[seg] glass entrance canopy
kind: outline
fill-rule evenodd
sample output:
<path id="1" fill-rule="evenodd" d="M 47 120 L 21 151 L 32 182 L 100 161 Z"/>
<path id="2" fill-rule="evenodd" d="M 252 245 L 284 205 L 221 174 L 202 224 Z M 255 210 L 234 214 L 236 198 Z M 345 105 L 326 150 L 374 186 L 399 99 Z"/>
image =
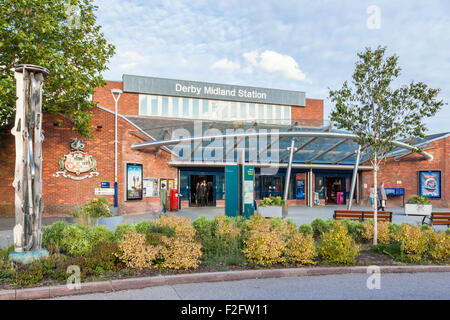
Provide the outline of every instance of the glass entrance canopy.
<path id="1" fill-rule="evenodd" d="M 140 129 L 133 133 L 141 138 L 145 142 L 133 144 L 132 148 L 138 150 L 153 148 L 165 148 L 174 156 L 173 160 L 179 164 L 190 163 L 209 165 L 217 165 L 242 161 L 254 164 L 276 163 L 282 165 L 288 163 L 291 143 L 294 138 L 294 150 L 292 160 L 293 165 L 315 166 L 320 165 L 329 167 L 342 166 L 354 166 L 357 156 L 358 145 L 354 140 L 355 136 L 349 132 L 338 130 L 328 121 L 323 121 L 299 119 L 291 119 L 290 125 L 276 124 L 268 124 L 267 119 L 238 121 L 207 121 L 185 120 L 137 116 L 127 116 L 127 119 Z M 398 147 L 403 149 L 412 150 L 411 146 L 401 142 L 394 142 Z M 367 155 L 361 154 L 360 163 L 367 162 Z M 422 152 L 423 157 L 430 158 L 429 154 Z M 370 170 L 369 166 L 365 167 L 359 166 L 363 170 Z"/>

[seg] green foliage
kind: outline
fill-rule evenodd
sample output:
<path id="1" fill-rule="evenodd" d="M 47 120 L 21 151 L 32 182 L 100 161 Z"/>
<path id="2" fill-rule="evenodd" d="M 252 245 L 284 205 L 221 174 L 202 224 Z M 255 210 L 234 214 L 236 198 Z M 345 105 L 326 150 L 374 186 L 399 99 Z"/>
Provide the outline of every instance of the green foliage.
<path id="1" fill-rule="evenodd" d="M 1 0 L 0 5 L 0 67 L 0 101 L 0 128 L 10 127 L 14 120 L 16 92 L 15 87 L 14 73 L 9 70 L 18 64 L 30 64 L 39 65 L 48 69 L 50 73 L 45 82 L 45 88 L 43 92 L 44 110 L 53 113 L 58 113 L 69 117 L 73 122 L 73 129 L 83 136 L 90 137 L 92 128 L 90 124 L 91 114 L 90 109 L 96 104 L 88 98 L 94 93 L 94 88 L 106 85 L 101 73 L 107 69 L 107 62 L 114 53 L 115 49 L 113 45 L 108 44 L 100 28 L 96 23 L 95 12 L 97 8 L 92 0 L 70 0 L 70 7 L 67 1 L 61 0 L 48 1 L 44 0 Z M 79 12 L 78 18 L 69 7 L 78 9 L 74 12 Z M 79 22 L 74 25 L 73 21 Z"/>
<path id="2" fill-rule="evenodd" d="M 92 200 L 88 203 L 73 211 L 72 212 L 72 217 L 77 218 L 84 224 L 90 225 L 90 219 L 96 219 L 106 217 L 112 217 L 113 215 L 110 209 L 108 202 L 105 198 L 98 198 Z"/>
<path id="3" fill-rule="evenodd" d="M 67 222 L 59 221 L 54 223 L 50 226 L 46 226 L 42 228 L 42 246 L 50 251 L 57 250 L 61 247 L 63 239 L 63 232 L 68 226 Z"/>
<path id="4" fill-rule="evenodd" d="M 345 265 L 354 264 L 356 258 L 359 254 L 361 247 L 357 245 L 350 235 L 348 234 L 347 229 L 342 223 L 335 222 L 329 231 L 323 234 L 321 241 L 318 247 L 318 251 L 322 259 L 326 262 L 336 264 L 341 264 Z"/>
<path id="5" fill-rule="evenodd" d="M 193 221 L 192 225 L 195 228 L 197 237 L 202 245 L 202 259 L 203 263 L 211 265 L 217 264 L 240 265 L 245 263 L 245 259 L 241 251 L 243 247 L 243 237 L 246 226 L 246 220 L 242 217 L 237 217 L 233 218 L 229 217 L 217 217 L 213 220 L 209 220 L 203 216 Z"/>
<path id="6" fill-rule="evenodd" d="M 331 114 L 330 120 L 337 124 L 338 128 L 342 128 L 354 133 L 358 136 L 357 143 L 362 146 L 362 150 L 368 154 L 378 165 L 378 160 L 383 158 L 395 148 L 392 140 L 399 139 L 408 139 L 412 137 L 424 137 L 426 128 L 421 119 L 435 115 L 445 105 L 443 101 L 437 99 L 440 90 L 430 88 L 422 82 L 413 82 L 395 89 L 392 86 L 400 74 L 401 69 L 398 65 L 398 56 L 385 56 L 386 47 L 379 47 L 374 50 L 367 48 L 364 52 L 358 53 L 358 59 L 350 86 L 346 81 L 340 90 L 330 90 L 329 97 L 335 106 Z"/>
<path id="7" fill-rule="evenodd" d="M 283 206 L 285 205 L 285 201 L 279 196 L 275 196 L 277 197 L 267 197 L 263 198 L 259 205 L 262 207 L 269 206 Z"/>
<path id="8" fill-rule="evenodd" d="M 408 204 L 414 204 L 423 205 L 427 205 L 431 204 L 429 198 L 420 196 L 418 195 L 412 195 L 408 198 L 407 203 Z"/>
<path id="9" fill-rule="evenodd" d="M 106 242 L 111 241 L 114 239 L 114 233 L 111 231 L 105 226 L 96 226 L 94 227 L 88 228 L 86 233 L 89 241 L 90 245 L 91 248 L 95 247 L 102 242 Z"/>
<path id="10" fill-rule="evenodd" d="M 311 226 L 313 230 L 313 233 L 315 237 L 319 237 L 323 235 L 322 234 L 328 231 L 332 226 L 334 222 L 334 220 L 332 219 L 323 220 L 319 218 L 317 218 L 312 221 Z"/>
<path id="11" fill-rule="evenodd" d="M 135 228 L 136 232 L 141 233 L 147 235 L 150 233 L 152 225 L 150 222 L 146 221 L 142 221 L 135 225 Z"/>
<path id="12" fill-rule="evenodd" d="M 313 227 L 312 229 L 311 225 L 307 224 L 302 224 L 299 228 L 299 232 L 300 232 L 304 235 L 310 235 L 308 234 L 312 235 L 314 234 Z"/>
<path id="13" fill-rule="evenodd" d="M 82 255 L 86 253 L 91 249 L 91 245 L 89 239 L 87 235 L 87 228 L 79 224 L 75 225 L 70 225 L 65 228 L 62 233 L 63 237 L 61 241 L 61 245 L 60 249 L 64 252 L 78 256 Z"/>
<path id="14" fill-rule="evenodd" d="M 361 240 L 360 239 L 361 232 L 364 230 L 364 227 L 362 223 L 358 221 L 346 220 L 347 219 L 340 221 L 347 229 L 349 236 L 350 234 L 355 241 Z"/>
<path id="15" fill-rule="evenodd" d="M 130 231 L 135 232 L 136 230 L 134 225 L 125 224 L 121 224 L 121 225 L 116 226 L 113 237 L 114 241 L 122 241 L 123 239 L 124 234 L 125 234 Z"/>
<path id="16" fill-rule="evenodd" d="M 115 234 L 108 229 L 107 227 L 103 226 L 87 227 L 80 224 L 70 225 L 63 229 L 62 234 L 62 238 L 60 242 L 59 247 L 63 252 L 73 255 L 78 256 L 84 255 L 100 243 L 106 241 L 111 241 L 115 239 Z"/>
<path id="17" fill-rule="evenodd" d="M 42 270 L 39 260 L 35 260 L 30 266 L 18 265 L 15 269 L 12 275 L 12 282 L 13 286 L 18 287 L 24 287 L 33 285 L 39 282 L 44 277 Z"/>

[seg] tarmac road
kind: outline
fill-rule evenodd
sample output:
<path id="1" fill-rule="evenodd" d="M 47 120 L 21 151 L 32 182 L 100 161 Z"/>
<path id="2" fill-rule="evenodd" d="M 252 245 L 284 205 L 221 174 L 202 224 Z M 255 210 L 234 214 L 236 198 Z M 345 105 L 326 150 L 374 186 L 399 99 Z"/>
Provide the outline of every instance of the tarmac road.
<path id="1" fill-rule="evenodd" d="M 450 300 L 450 272 L 437 272 L 435 273 L 402 273 L 380 274 L 380 289 L 368 289 L 367 282 L 371 274 L 350 274 L 263 279 L 256 279 L 236 281 L 183 284 L 168 286 L 151 287 L 143 289 L 73 296 L 60 297 L 55 300 L 183 300 L 247 300 L 251 299 L 260 300 L 305 300 L 326 299 L 353 300 L 357 299 L 366 300 L 377 300 L 381 299 L 394 300 Z M 376 284 L 376 282 L 369 281 L 369 283 Z"/>

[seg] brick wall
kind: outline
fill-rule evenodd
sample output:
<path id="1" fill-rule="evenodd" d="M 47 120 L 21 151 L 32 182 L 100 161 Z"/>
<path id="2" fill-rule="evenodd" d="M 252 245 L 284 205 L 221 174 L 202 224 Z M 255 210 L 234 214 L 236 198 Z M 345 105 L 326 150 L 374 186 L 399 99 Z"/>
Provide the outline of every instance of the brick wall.
<path id="1" fill-rule="evenodd" d="M 291 120 L 300 120 L 298 125 L 313 126 L 322 126 L 324 117 L 323 110 L 323 100 L 306 98 L 306 107 L 292 106 L 291 109 Z"/>
<path id="2" fill-rule="evenodd" d="M 54 175 L 59 170 L 59 159 L 71 151 L 70 144 L 73 138 L 80 138 L 72 129 L 71 121 L 60 116 L 44 114 L 43 171 L 43 189 L 44 215 L 68 215 L 74 208 L 95 198 L 94 189 L 100 187 L 102 182 L 109 182 L 112 189 L 114 185 L 114 114 L 97 108 L 93 108 L 94 115 L 92 122 L 95 128 L 100 124 L 103 128 L 94 130 L 94 138 L 85 141 L 85 151 L 93 156 L 97 162 L 97 170 L 100 175 L 78 181 Z M 150 197 L 135 201 L 125 201 L 125 167 L 127 162 L 143 163 L 143 178 L 177 178 L 177 169 L 168 167 L 167 163 L 170 156 L 166 151 L 151 152 L 133 151 L 130 144 L 143 141 L 129 133 L 137 129 L 123 119 L 119 118 L 118 123 L 118 197 L 120 214 L 151 212 L 160 210 L 159 197 Z M 14 215 L 14 190 L 12 183 L 14 176 L 15 151 L 14 136 L 7 134 L 1 140 L 2 146 L 0 153 L 2 170 L 0 170 L 0 215 Z M 103 196 L 109 200 L 109 204 L 113 204 L 114 196 Z M 60 120 L 61 126 L 53 125 Z M 107 108 L 112 106 L 103 104 Z"/>
<path id="3" fill-rule="evenodd" d="M 387 160 L 386 164 L 381 164 L 378 176 L 378 186 L 382 180 L 385 182 L 385 188 L 405 188 L 405 203 L 410 195 L 419 194 L 419 171 L 433 170 L 441 171 L 441 199 L 430 199 L 433 206 L 438 207 L 449 208 L 450 204 L 449 178 L 450 141 L 450 137 L 434 141 L 429 144 L 431 148 L 425 151 L 432 154 L 434 158 L 431 162 L 425 159 L 420 155 L 416 154 L 409 155 L 396 162 L 392 157 Z M 364 171 L 361 175 L 361 182 L 360 186 L 361 194 L 361 200 L 363 205 L 368 205 L 369 201 L 369 189 L 373 184 L 373 175 L 372 171 Z M 394 197 L 388 196 L 387 206 L 401 206 L 403 197 L 399 196 Z M 365 183 L 368 188 L 363 188 Z M 396 183 L 401 180 L 401 184 Z"/>
<path id="4" fill-rule="evenodd" d="M 115 102 L 113 97 L 110 91 L 112 89 L 123 89 L 123 83 L 120 81 L 107 81 L 107 85 L 103 88 L 96 88 L 95 92 L 93 96 L 93 101 L 97 103 L 97 104 L 114 112 L 115 110 Z M 122 93 L 118 102 L 118 113 L 122 115 L 139 115 L 139 94 L 135 93 L 127 93 Z"/>

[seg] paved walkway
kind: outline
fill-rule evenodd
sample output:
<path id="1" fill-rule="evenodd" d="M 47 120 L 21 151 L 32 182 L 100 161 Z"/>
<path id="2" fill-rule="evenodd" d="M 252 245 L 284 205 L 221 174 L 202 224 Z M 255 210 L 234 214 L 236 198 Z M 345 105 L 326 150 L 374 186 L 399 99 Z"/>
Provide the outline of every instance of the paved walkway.
<path id="1" fill-rule="evenodd" d="M 427 300 L 431 299 L 442 300 L 450 299 L 449 283 L 450 279 L 450 273 L 405 273 L 399 274 L 393 273 L 389 274 L 381 273 L 379 280 L 379 287 L 372 287 L 376 282 L 369 280 L 372 289 L 368 289 L 367 282 L 372 275 L 366 274 L 351 274 L 279 278 L 259 279 L 253 279 L 237 281 L 213 282 L 169 285 L 108 293 L 101 293 L 60 297 L 54 300 L 164 300 L 168 299 L 177 300 L 268 300 L 276 299 L 283 300 L 335 299 L 352 300 L 358 299 L 371 300 L 385 299 L 390 300 Z"/>
<path id="2" fill-rule="evenodd" d="M 311 223 L 315 218 L 328 219 L 333 217 L 334 210 L 343 209 L 347 208 L 342 205 L 326 205 L 328 206 L 304 207 L 305 206 L 289 207 L 288 218 L 298 225 L 306 223 Z M 177 215 L 189 218 L 193 221 L 199 217 L 204 216 L 211 219 L 219 215 L 224 215 L 225 208 L 209 207 L 202 207 L 200 208 L 193 207 L 189 208 L 183 208 L 182 210 L 174 212 Z M 13 244 L 12 230 L 14 226 L 14 217 L 0 217 L 0 247 L 8 246 Z M 405 216 L 403 212 L 403 208 L 397 207 L 390 207 L 385 210 L 393 212 L 393 223 L 399 224 L 404 223 L 417 224 L 421 224 L 422 220 L 422 216 Z M 158 215 L 154 213 L 144 213 L 146 214 L 125 215 L 123 219 L 123 223 L 134 224 L 144 220 L 154 220 Z M 69 220 L 63 217 L 42 217 L 42 225 L 50 225 L 57 221 Z M 353 207 L 354 210 L 370 210 L 370 207 Z M 448 211 L 448 208 L 434 208 L 433 211 Z M 447 226 L 437 226 L 434 230 L 445 230 Z"/>

